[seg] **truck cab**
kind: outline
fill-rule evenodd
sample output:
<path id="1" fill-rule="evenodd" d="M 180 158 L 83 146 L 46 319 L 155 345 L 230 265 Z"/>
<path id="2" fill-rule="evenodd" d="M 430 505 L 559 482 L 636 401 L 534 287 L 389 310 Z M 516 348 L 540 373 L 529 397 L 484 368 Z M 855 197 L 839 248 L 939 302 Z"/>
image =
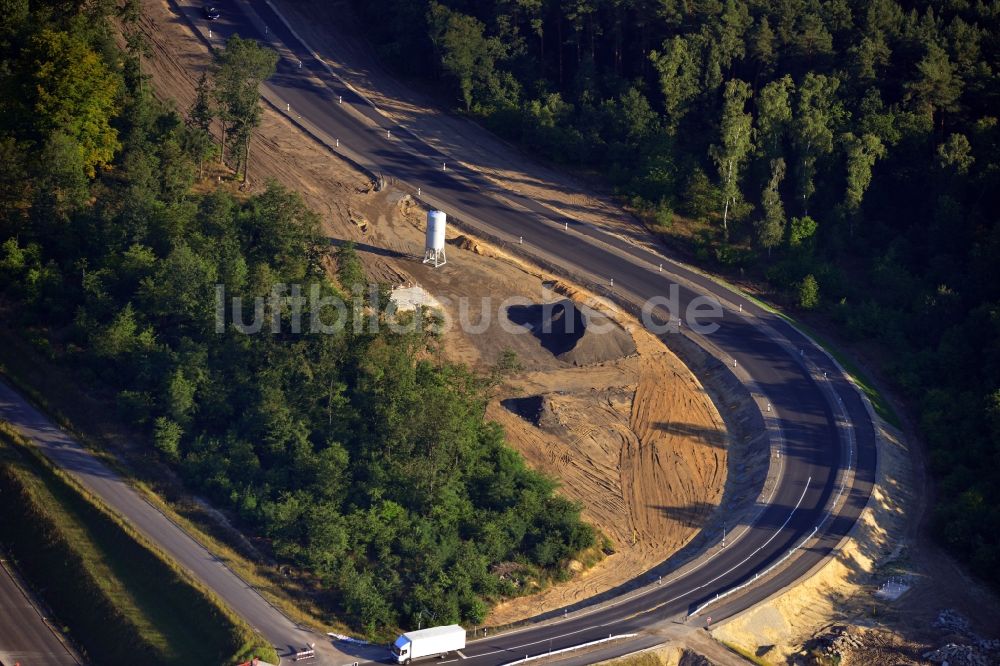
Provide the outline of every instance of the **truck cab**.
<path id="1" fill-rule="evenodd" d="M 410 651 L 411 643 L 404 634 L 396 639 L 390 648 L 393 658 L 392 663 L 403 664 L 409 664 L 411 657 Z"/>

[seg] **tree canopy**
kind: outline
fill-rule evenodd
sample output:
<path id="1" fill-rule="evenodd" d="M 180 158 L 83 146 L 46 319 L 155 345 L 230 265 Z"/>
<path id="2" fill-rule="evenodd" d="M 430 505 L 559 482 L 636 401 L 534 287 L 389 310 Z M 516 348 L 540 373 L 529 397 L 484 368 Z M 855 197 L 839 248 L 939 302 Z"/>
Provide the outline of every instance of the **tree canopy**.
<path id="1" fill-rule="evenodd" d="M 246 40 L 230 39 L 212 80 L 202 79 L 187 123 L 143 88 L 139 72 L 114 66 L 124 56 L 115 46 L 107 15 L 89 21 L 91 6 L 43 5 L 43 9 L 3 15 L 0 87 L 20 93 L 0 98 L 4 114 L 19 121 L 4 125 L 0 139 L 0 307 L 6 320 L 98 394 L 113 396 L 108 407 L 146 434 L 150 452 L 174 466 L 191 487 L 231 512 L 238 524 L 315 582 L 318 604 L 371 635 L 402 625 L 482 621 L 491 602 L 528 591 L 530 581 L 566 575 L 570 559 L 594 543 L 594 532 L 580 520 L 580 508 L 557 494 L 554 482 L 528 468 L 495 424 L 483 420 L 488 391 L 501 372 L 516 365 L 508 357 L 489 378 L 441 360 L 433 328 L 381 326 L 376 332 L 353 324 L 353 317 L 386 318 L 386 291 L 380 287 L 372 311 L 345 309 L 346 326 L 294 331 L 295 314 L 275 289 L 297 284 L 310 299 L 302 314 L 333 322 L 337 314 L 322 304 L 368 281 L 350 244 L 331 256 L 329 240 L 320 237 L 318 219 L 297 194 L 272 183 L 252 196 L 235 196 L 224 188 L 193 187 L 215 113 L 220 110 L 237 147 L 259 114 L 258 84 L 274 69 L 274 54 Z M 255 319 L 268 327 L 248 335 Z M 332 260 L 339 268 L 335 277 L 325 269 Z"/>
<path id="2" fill-rule="evenodd" d="M 543 157 L 607 182 L 630 206 L 709 269 L 756 278 L 781 302 L 817 312 L 847 337 L 876 350 L 882 374 L 892 380 L 912 406 L 931 449 L 932 470 L 937 486 L 934 514 L 938 537 L 979 574 L 1000 588 L 1000 472 L 1000 434 L 992 412 L 1000 380 L 1000 280 L 994 264 L 1000 255 L 998 122 L 1000 5 L 996 2 L 757 0 L 502 0 L 354 0 L 366 31 L 387 62 L 409 76 L 431 73 L 428 82 L 452 97 L 453 85 L 462 88 L 463 107 L 490 128 Z M 477 80 L 509 81 L 501 90 L 437 76 L 450 68 L 442 56 L 498 39 L 506 48 L 478 61 Z M 439 15 L 458 25 L 475 26 L 474 39 L 453 48 L 436 38 Z M 688 224 L 670 227 L 675 217 L 688 217 Z"/>

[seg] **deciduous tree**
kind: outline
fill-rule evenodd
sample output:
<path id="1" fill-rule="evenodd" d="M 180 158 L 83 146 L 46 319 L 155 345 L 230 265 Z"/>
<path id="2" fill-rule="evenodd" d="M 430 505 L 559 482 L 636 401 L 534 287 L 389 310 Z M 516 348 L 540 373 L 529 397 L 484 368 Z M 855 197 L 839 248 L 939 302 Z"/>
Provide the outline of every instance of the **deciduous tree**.
<path id="1" fill-rule="evenodd" d="M 25 60 L 30 70 L 31 85 L 29 89 L 30 103 L 35 119 L 35 128 L 41 133 L 43 145 L 51 134 L 58 133 L 78 146 L 80 164 L 88 176 L 93 177 L 97 168 L 109 163 L 120 146 L 117 129 L 112 125 L 112 120 L 120 108 L 121 78 L 112 71 L 95 51 L 78 35 L 44 28 L 31 38 Z"/>
<path id="2" fill-rule="evenodd" d="M 757 241 L 759 245 L 767 250 L 768 254 L 781 243 L 785 235 L 785 214 L 780 191 L 780 186 L 785 176 L 786 167 L 783 158 L 776 158 L 771 160 L 771 176 L 761 196 L 761 206 L 763 210 L 763 216 L 757 226 Z"/>
<path id="3" fill-rule="evenodd" d="M 724 199 L 723 206 L 723 238 L 727 243 L 729 234 L 728 219 L 731 206 L 735 204 L 740 196 L 739 183 L 742 168 L 753 146 L 752 127 L 752 116 L 745 111 L 746 103 L 751 97 L 750 87 L 747 83 L 738 79 L 727 81 L 724 94 L 722 115 L 719 131 L 719 143 L 711 147 L 710 154 L 718 169 L 720 182 L 720 189 Z"/>
<path id="4" fill-rule="evenodd" d="M 227 129 L 233 136 L 233 148 L 237 157 L 236 168 L 237 176 L 242 166 L 244 184 L 248 179 L 249 155 L 250 145 L 254 130 L 259 125 L 261 117 L 259 85 L 275 72 L 278 59 L 277 52 L 259 45 L 255 40 L 241 38 L 235 35 L 226 42 L 226 47 L 217 53 L 214 91 L 224 111 L 221 115 L 223 122 L 223 159 Z"/>

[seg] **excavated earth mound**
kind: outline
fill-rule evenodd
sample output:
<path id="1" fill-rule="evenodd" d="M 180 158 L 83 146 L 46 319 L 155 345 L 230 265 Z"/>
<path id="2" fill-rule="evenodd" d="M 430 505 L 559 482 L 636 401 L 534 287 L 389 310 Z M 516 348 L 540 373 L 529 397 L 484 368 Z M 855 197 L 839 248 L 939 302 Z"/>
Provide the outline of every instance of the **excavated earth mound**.
<path id="1" fill-rule="evenodd" d="M 542 347 L 561 360 L 579 366 L 602 362 L 632 355 L 636 352 L 635 344 L 629 334 L 603 314 L 592 309 L 579 306 L 569 298 L 547 303 L 509 306 L 504 313 L 510 322 L 525 327 L 537 338 Z"/>

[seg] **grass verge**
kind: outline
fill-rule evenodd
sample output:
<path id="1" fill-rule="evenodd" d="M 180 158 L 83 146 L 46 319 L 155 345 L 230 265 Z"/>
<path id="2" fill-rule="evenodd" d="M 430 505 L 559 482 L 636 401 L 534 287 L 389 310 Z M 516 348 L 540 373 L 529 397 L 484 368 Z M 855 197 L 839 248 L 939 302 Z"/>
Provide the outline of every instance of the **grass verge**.
<path id="1" fill-rule="evenodd" d="M 146 664 L 229 664 L 256 655 L 274 663 L 278 659 L 272 647 L 230 611 L 213 594 L 191 578 L 72 479 L 51 464 L 7 424 L 0 422 L 0 538 L 24 575 L 48 605 L 69 628 L 69 632 L 91 662 L 110 665 L 135 663 L 139 659 Z"/>
<path id="2" fill-rule="evenodd" d="M 807 325 L 779 311 L 778 315 L 801 330 L 826 350 L 847 372 L 853 380 L 871 402 L 878 416 L 896 428 L 901 429 L 901 419 L 892 406 L 876 388 L 868 375 L 849 357 L 840 352 L 837 347 L 830 343 L 821 335 Z"/>

